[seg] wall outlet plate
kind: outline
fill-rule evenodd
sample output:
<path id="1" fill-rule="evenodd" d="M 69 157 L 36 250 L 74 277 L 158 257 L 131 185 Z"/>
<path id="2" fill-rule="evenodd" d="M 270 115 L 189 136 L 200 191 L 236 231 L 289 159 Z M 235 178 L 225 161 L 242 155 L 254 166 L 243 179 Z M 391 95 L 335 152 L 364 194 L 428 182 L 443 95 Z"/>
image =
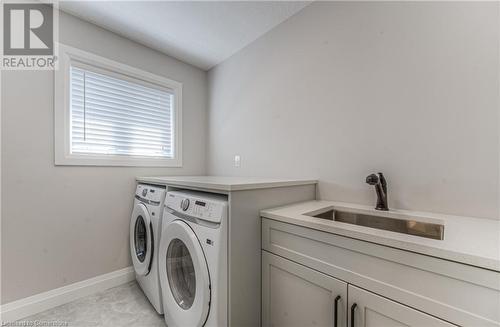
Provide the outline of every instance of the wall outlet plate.
<path id="1" fill-rule="evenodd" d="M 234 167 L 239 168 L 241 165 L 241 159 L 240 155 L 235 155 L 234 158 Z"/>

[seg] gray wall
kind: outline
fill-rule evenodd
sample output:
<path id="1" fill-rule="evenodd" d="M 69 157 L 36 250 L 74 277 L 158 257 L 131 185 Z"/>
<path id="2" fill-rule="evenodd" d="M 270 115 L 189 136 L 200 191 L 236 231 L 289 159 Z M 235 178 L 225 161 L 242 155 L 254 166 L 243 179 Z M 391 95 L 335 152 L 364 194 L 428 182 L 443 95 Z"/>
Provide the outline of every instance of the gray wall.
<path id="1" fill-rule="evenodd" d="M 2 72 L 2 136 L 2 242 L 1 246 L 2 266 L 2 303 L 8 302 L 116 270 L 130 265 L 128 231 L 136 175 L 151 175 L 205 174 L 206 99 L 207 89 L 206 73 L 198 69 L 144 47 L 63 13 L 60 19 L 60 39 L 63 43 L 183 82 L 183 145 L 184 149 L 183 168 L 79 167 L 54 167 L 53 82 L 53 72 L 26 72 L 14 71 Z"/>
<path id="2" fill-rule="evenodd" d="M 388 177 L 391 207 L 493 218 L 499 218 L 499 148 L 499 16 L 498 3 L 366 2 L 318 2 L 312 4 L 209 72 L 209 116 L 208 169 L 211 174 L 272 176 L 277 177 L 316 177 L 320 179 L 319 194 L 322 199 L 374 204 L 375 192 L 363 181 L 370 172 L 383 171 Z M 235 168 L 232 161 L 235 154 L 241 154 L 241 168 Z"/>

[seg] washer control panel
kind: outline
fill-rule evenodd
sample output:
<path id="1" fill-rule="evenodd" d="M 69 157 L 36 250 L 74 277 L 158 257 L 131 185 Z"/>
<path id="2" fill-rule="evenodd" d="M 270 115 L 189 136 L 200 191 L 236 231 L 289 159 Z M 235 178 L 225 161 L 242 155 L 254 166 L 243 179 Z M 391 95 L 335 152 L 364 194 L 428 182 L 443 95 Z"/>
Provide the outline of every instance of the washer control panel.
<path id="1" fill-rule="evenodd" d="M 168 191 L 166 197 L 165 206 L 186 215 L 199 219 L 219 223 L 225 215 L 227 215 L 227 196 L 209 193 L 190 191 Z"/>

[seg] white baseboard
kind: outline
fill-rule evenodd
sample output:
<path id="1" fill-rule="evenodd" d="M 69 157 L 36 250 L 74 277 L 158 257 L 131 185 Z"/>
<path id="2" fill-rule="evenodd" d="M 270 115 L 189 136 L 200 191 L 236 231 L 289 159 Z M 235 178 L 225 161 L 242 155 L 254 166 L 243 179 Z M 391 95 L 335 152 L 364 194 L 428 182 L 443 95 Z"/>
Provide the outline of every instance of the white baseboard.
<path id="1" fill-rule="evenodd" d="M 0 306 L 0 322 L 12 322 L 61 305 L 75 300 L 79 298 L 99 292 L 131 281 L 135 279 L 135 273 L 133 267 L 132 266 L 98 276 L 82 281 L 62 287 L 8 303 Z"/>

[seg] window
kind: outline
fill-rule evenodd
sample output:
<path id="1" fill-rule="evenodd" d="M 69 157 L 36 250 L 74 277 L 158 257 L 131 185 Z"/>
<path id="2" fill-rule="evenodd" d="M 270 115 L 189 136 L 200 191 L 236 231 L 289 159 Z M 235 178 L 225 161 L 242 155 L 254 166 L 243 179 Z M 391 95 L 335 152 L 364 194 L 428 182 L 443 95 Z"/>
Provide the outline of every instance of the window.
<path id="1" fill-rule="evenodd" d="M 172 112 L 173 94 L 169 91 L 141 85 L 137 83 L 99 73 L 73 65 L 70 68 L 70 147 L 71 153 L 91 154 L 103 154 L 173 158 L 172 135 Z"/>
<path id="2" fill-rule="evenodd" d="M 60 45 L 61 53 L 58 72 L 56 71 L 55 97 L 56 103 L 56 131 L 56 165 L 162 166 L 181 167 L 181 135 L 180 130 L 182 85 L 177 82 L 158 76 L 76 49 Z"/>

